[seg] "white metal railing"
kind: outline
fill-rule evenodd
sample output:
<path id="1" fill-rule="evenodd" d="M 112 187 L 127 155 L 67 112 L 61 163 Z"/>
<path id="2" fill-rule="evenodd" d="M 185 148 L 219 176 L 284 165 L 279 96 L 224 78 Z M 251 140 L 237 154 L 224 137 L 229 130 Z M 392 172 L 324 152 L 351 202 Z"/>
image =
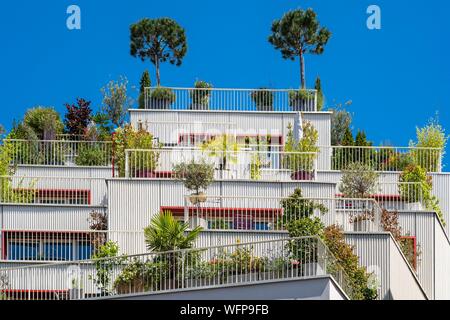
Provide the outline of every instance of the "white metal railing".
<path id="1" fill-rule="evenodd" d="M 379 232 L 384 231 L 381 224 L 382 209 L 374 199 L 328 198 L 300 197 L 260 197 L 238 196 L 229 197 L 221 196 L 204 195 L 198 196 L 191 195 L 185 197 L 184 216 L 185 222 L 189 222 L 191 227 L 200 226 L 206 230 L 246 230 L 269 231 L 280 231 L 287 230 L 288 223 L 300 218 L 308 216 L 319 217 L 326 226 L 337 224 L 342 227 L 344 231 L 365 232 Z"/>
<path id="2" fill-rule="evenodd" d="M 64 204 L 69 205 L 104 205 L 106 194 L 106 180 L 103 178 L 83 178 L 61 177 L 46 177 L 38 176 L 34 177 L 24 176 L 0 176 L 0 204 L 43 204 L 60 205 Z"/>
<path id="3" fill-rule="evenodd" d="M 5 139 L 3 143 L 10 146 L 12 154 L 12 164 L 17 165 L 55 165 L 78 166 L 110 166 L 112 157 L 112 142 L 106 141 L 46 140 L 33 140 L 11 139 Z"/>
<path id="4" fill-rule="evenodd" d="M 9 230 L 0 230 L 0 234 L 2 241 L 0 244 L 0 259 L 5 263 L 32 262 L 59 261 L 74 261 L 91 259 L 97 253 L 99 248 L 109 240 L 120 243 L 122 253 L 129 254 L 133 254 L 145 252 L 145 244 L 143 231 L 124 231 L 80 230 L 76 229 L 63 231 L 61 230 Z"/>
<path id="5" fill-rule="evenodd" d="M 438 148 L 399 147 L 377 146 L 321 146 L 319 148 L 321 153 L 327 154 L 327 159 L 331 159 L 331 164 L 327 166 L 321 163 L 320 168 L 328 167 L 332 170 L 345 170 L 350 163 L 357 162 L 367 164 L 377 171 L 403 171 L 407 165 L 413 162 L 418 164 L 429 172 L 441 172 L 442 168 L 442 150 Z"/>
<path id="6" fill-rule="evenodd" d="M 272 280 L 312 278 L 320 276 L 331 275 L 349 297 L 353 297 L 349 280 L 338 261 L 318 237 L 303 237 L 287 239 L 256 242 L 154 253 L 116 257 L 67 263 L 58 263 L 15 268 L 0 268 L 0 296 L 6 300 L 49 300 L 82 299 L 108 297 L 129 294 L 172 292 L 187 289 L 215 287 L 253 283 Z"/>
<path id="7" fill-rule="evenodd" d="M 264 151 L 251 150 L 225 151 L 216 152 L 194 148 L 190 149 L 184 148 L 172 148 L 170 149 L 155 149 L 149 150 L 129 149 L 125 151 L 126 156 L 125 161 L 125 176 L 129 178 L 174 178 L 174 166 L 181 163 L 197 162 L 204 161 L 213 165 L 215 170 L 215 179 L 244 179 L 272 181 L 313 180 L 316 178 L 317 163 L 317 153 L 309 152 L 284 152 L 276 150 Z"/>
<path id="8" fill-rule="evenodd" d="M 210 110 L 235 111 L 317 111 L 317 94 L 316 90 L 280 89 L 234 89 L 212 88 L 207 89 L 199 88 L 152 87 L 150 88 L 145 88 L 145 109 L 169 109 Z"/>

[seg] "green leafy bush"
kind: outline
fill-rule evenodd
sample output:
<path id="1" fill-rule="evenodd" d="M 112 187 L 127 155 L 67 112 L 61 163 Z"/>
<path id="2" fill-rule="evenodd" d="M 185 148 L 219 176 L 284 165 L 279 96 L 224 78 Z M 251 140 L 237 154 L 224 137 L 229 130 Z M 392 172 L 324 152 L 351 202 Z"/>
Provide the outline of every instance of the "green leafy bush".
<path id="1" fill-rule="evenodd" d="M 317 131 L 309 121 L 304 121 L 302 125 L 303 127 L 303 137 L 298 141 L 296 142 L 291 124 L 288 125 L 288 130 L 285 148 L 286 153 L 283 158 L 283 167 L 291 170 L 295 172 L 301 171 L 312 172 L 314 168 L 314 162 L 317 157 L 317 153 L 319 149 L 317 145 L 319 136 Z"/>
<path id="2" fill-rule="evenodd" d="M 192 100 L 192 104 L 191 109 L 197 109 L 198 107 L 199 106 L 208 107 L 209 103 L 209 98 L 211 94 L 211 90 L 210 90 L 213 86 L 209 83 L 205 82 L 207 81 L 197 80 L 194 85 L 195 89 L 190 91 L 190 96 Z"/>
<path id="3" fill-rule="evenodd" d="M 185 187 L 189 190 L 194 192 L 197 196 L 201 190 L 206 190 L 209 186 L 214 180 L 214 165 L 206 163 L 204 160 L 197 162 L 193 160 L 189 163 L 182 163 L 175 165 L 173 170 L 176 178 L 182 181 Z"/>
<path id="4" fill-rule="evenodd" d="M 366 198 L 376 193 L 377 189 L 379 175 L 368 165 L 363 163 L 358 162 L 354 162 L 349 164 L 343 173 L 339 187 L 339 191 L 347 198 Z"/>
<path id="5" fill-rule="evenodd" d="M 174 92 L 170 89 L 168 88 L 158 87 L 154 89 L 151 92 L 150 98 L 154 100 L 155 101 L 166 101 L 169 103 L 171 103 L 175 102 L 176 97 Z"/>
<path id="6" fill-rule="evenodd" d="M 109 163 L 107 157 L 106 151 L 101 145 L 91 144 L 83 144 L 79 147 L 77 156 L 75 159 L 75 163 L 80 166 L 105 166 Z"/>

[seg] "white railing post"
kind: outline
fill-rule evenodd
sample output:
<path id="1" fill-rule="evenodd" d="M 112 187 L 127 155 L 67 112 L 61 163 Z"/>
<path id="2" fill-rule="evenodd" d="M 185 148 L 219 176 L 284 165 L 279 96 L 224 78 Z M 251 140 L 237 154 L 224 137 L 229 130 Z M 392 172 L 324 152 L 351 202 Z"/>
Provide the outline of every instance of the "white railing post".
<path id="1" fill-rule="evenodd" d="M 129 161 L 130 151 L 132 150 L 127 150 L 129 149 L 125 150 L 125 176 L 126 178 L 130 178 L 129 165 Z"/>

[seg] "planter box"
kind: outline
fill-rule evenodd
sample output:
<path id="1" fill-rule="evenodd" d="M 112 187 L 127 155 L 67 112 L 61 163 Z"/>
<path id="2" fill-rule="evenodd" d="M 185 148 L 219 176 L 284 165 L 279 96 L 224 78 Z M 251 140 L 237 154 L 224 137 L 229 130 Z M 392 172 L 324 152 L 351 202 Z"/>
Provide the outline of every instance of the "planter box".
<path id="1" fill-rule="evenodd" d="M 135 173 L 134 177 L 139 178 L 156 178 L 157 176 L 154 170 L 136 170 Z"/>
<path id="2" fill-rule="evenodd" d="M 418 202 L 410 203 L 406 202 L 408 203 L 405 203 L 405 210 L 414 211 L 422 211 L 423 209 L 422 203 Z"/>
<path id="3" fill-rule="evenodd" d="M 294 180 L 303 180 L 310 181 L 315 179 L 315 177 L 314 172 L 306 171 L 296 171 L 298 172 L 293 172 L 291 175 L 291 179 Z"/>
<path id="4" fill-rule="evenodd" d="M 353 225 L 354 231 L 359 232 L 367 232 L 374 231 L 374 222 L 370 220 L 359 220 L 355 222 L 353 222 Z"/>
<path id="5" fill-rule="evenodd" d="M 83 298 L 84 297 L 84 293 L 83 289 L 69 289 L 68 291 L 69 295 L 69 299 L 72 300 L 78 300 Z"/>
<path id="6" fill-rule="evenodd" d="M 150 98 L 149 100 L 148 109 L 170 109 L 171 102 L 170 100 L 166 100 L 154 99 Z"/>
<path id="7" fill-rule="evenodd" d="M 292 103 L 290 104 L 292 111 L 312 111 L 314 110 L 310 110 L 309 106 L 308 105 L 308 101 L 305 99 L 298 99 L 290 102 Z"/>

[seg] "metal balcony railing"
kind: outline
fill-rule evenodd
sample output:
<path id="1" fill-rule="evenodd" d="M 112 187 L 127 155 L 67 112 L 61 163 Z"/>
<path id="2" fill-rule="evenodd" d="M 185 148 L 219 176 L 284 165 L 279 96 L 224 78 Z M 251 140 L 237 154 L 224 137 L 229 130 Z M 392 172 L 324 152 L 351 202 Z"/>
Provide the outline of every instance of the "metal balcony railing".
<path id="1" fill-rule="evenodd" d="M 325 226 L 338 225 L 345 231 L 360 232 L 384 232 L 381 222 L 382 210 L 374 199 L 329 198 L 299 197 L 294 196 L 286 197 L 254 197 L 240 196 L 226 197 L 201 194 L 186 196 L 184 208 L 184 220 L 189 223 L 191 227 L 200 226 L 205 230 L 234 230 L 257 231 L 286 231 L 289 223 L 303 217 L 319 217 Z M 170 211 L 170 206 L 166 209 Z"/>
<path id="2" fill-rule="evenodd" d="M 211 151 L 194 148 L 189 149 L 185 148 L 165 149 L 130 149 L 125 151 L 125 177 L 130 178 L 175 178 L 174 168 L 177 164 L 204 161 L 213 165 L 215 173 L 214 179 L 239 179 L 269 181 L 283 181 L 314 180 L 316 176 L 317 153 L 309 152 L 302 153 L 298 152 L 284 152 L 276 150 L 264 151 L 251 150 L 225 151 Z"/>
<path id="3" fill-rule="evenodd" d="M 208 110 L 231 111 L 261 111 L 265 112 L 284 111 L 317 111 L 317 94 L 316 90 L 273 89 L 247 89 L 199 88 L 154 87 L 149 88 L 145 88 L 145 109 L 151 109 L 162 110 L 166 109 L 179 110 Z"/>
<path id="4" fill-rule="evenodd" d="M 88 166 L 105 167 L 111 165 L 112 157 L 112 142 L 106 141 L 46 140 L 33 140 L 11 139 L 5 139 L 3 143 L 11 148 L 12 160 L 12 165 L 35 165 L 58 166 Z"/>
<path id="5" fill-rule="evenodd" d="M 45 300 L 80 299 L 111 297 L 126 294 L 149 294 L 199 288 L 213 288 L 225 285 L 234 285 L 291 279 L 299 279 L 330 275 L 351 299 L 352 292 L 349 280 L 339 263 L 321 240 L 315 236 L 288 239 L 256 242 L 154 253 L 115 257 L 66 263 L 57 263 L 16 268 L 0 268 L 0 298 L 7 300 Z"/>
<path id="6" fill-rule="evenodd" d="M 320 163 L 320 168 L 324 168 L 328 167 L 332 170 L 345 170 L 349 164 L 356 162 L 365 164 L 377 171 L 403 171 L 407 165 L 413 162 L 419 165 L 429 172 L 442 172 L 442 149 L 435 148 L 402 147 L 368 146 L 319 146 L 320 152 L 326 154 L 325 161 L 332 160 L 330 165 Z"/>

